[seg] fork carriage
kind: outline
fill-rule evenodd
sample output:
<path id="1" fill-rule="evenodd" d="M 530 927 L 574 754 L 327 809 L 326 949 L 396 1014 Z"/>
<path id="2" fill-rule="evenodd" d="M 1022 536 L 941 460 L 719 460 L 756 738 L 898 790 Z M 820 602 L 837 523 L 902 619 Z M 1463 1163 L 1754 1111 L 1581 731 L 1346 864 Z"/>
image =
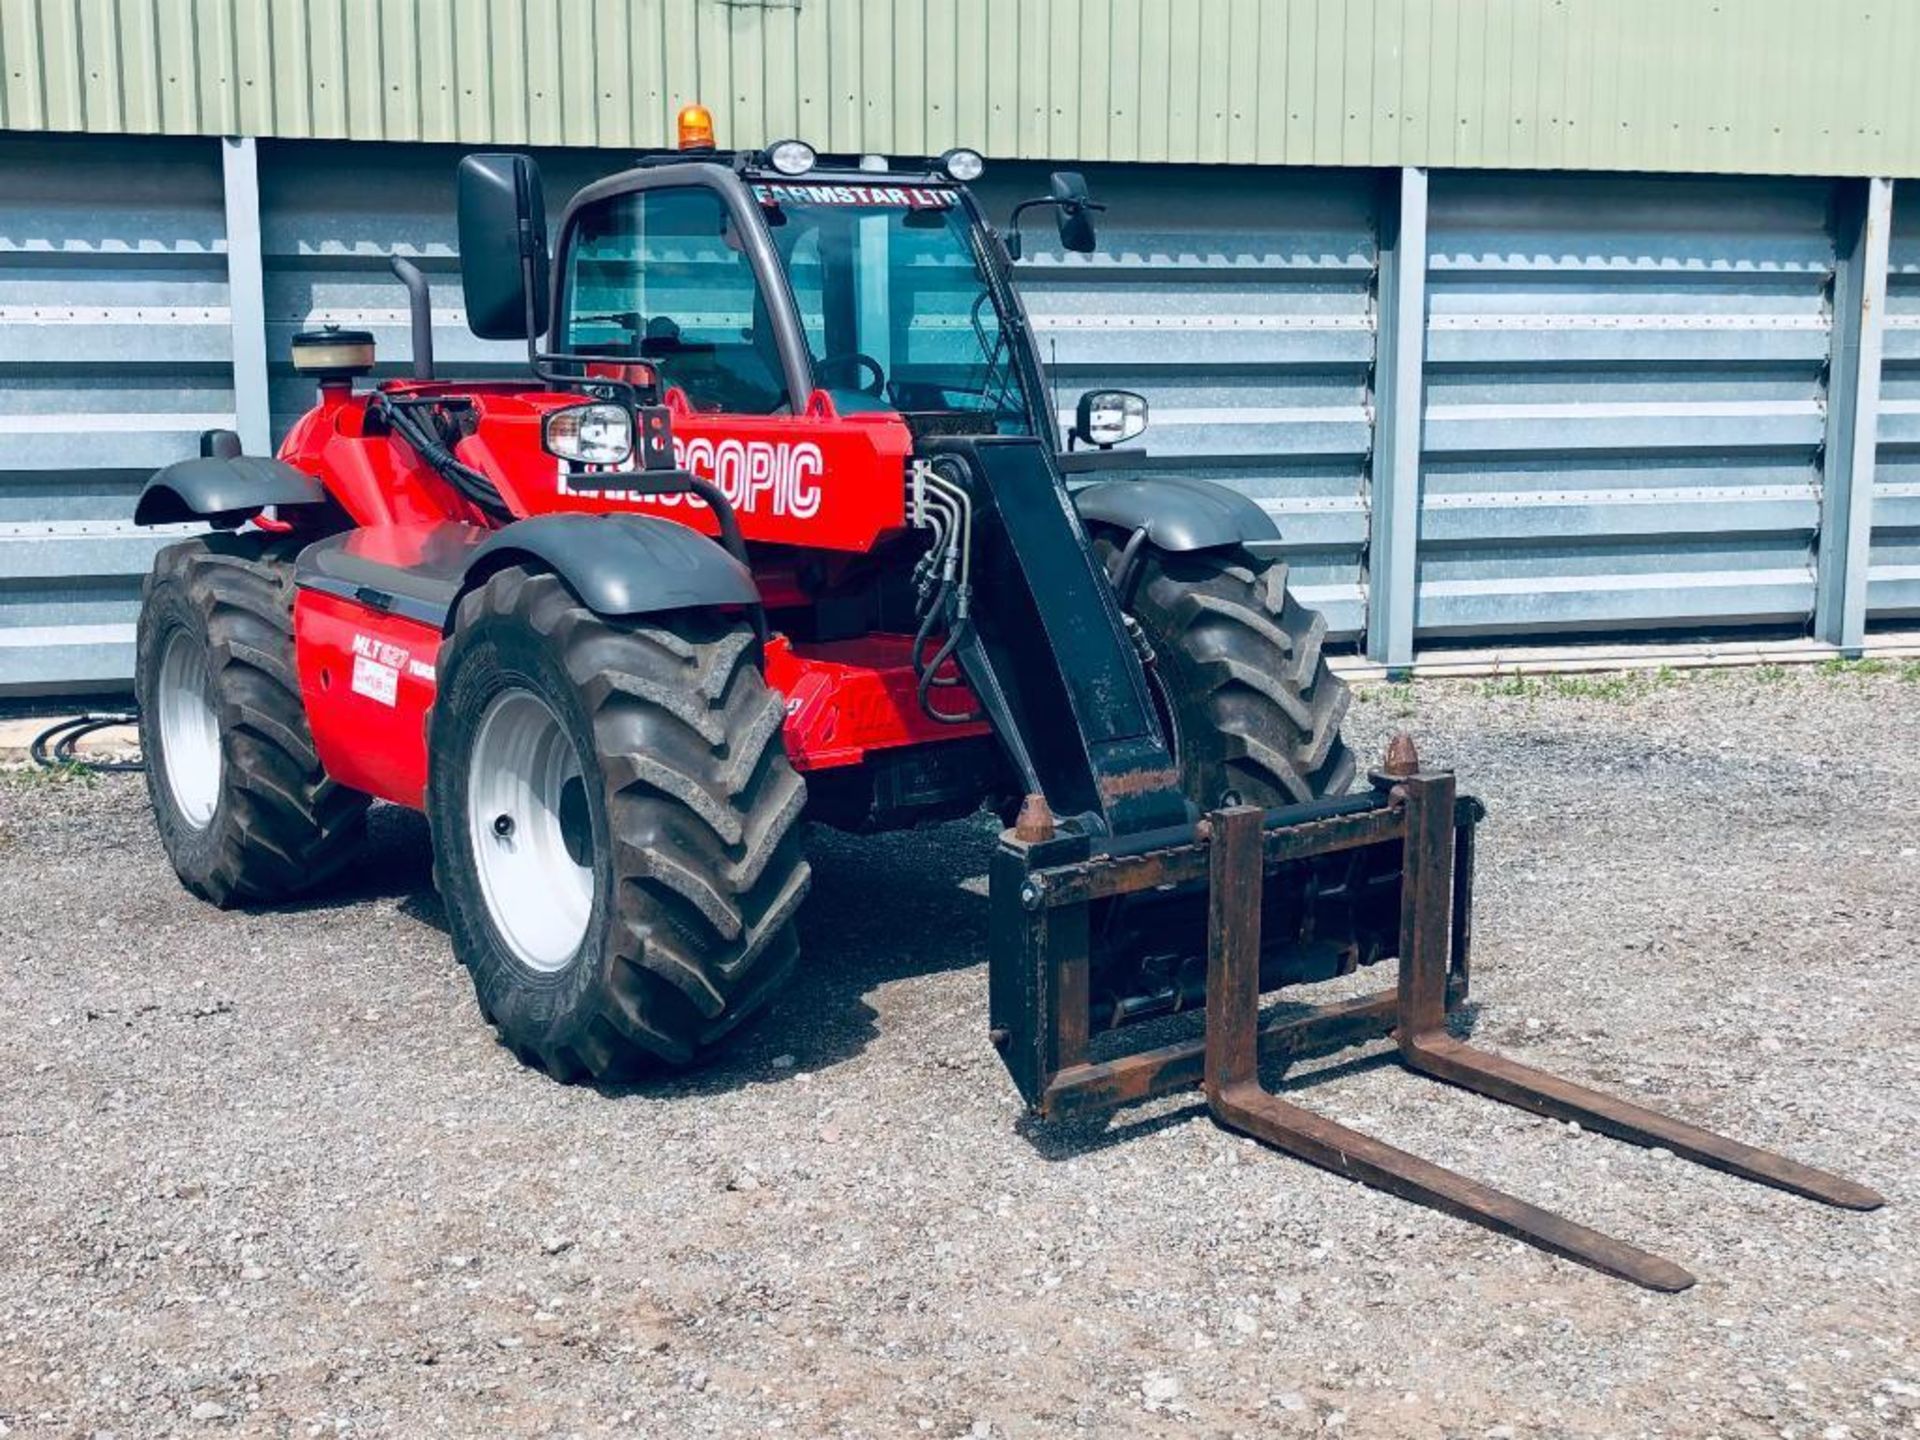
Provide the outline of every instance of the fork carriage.
<path id="1" fill-rule="evenodd" d="M 1465 1004 L 1469 985 L 1475 830 L 1486 809 L 1458 791 L 1452 773 L 1422 767 L 1410 741 L 1401 736 L 1364 795 L 1267 811 L 1247 805 L 1216 809 L 1193 827 L 1102 850 L 1084 836 L 1050 833 L 1043 816 L 1004 832 L 992 863 L 990 1022 L 993 1042 L 1033 1112 L 1046 1118 L 1095 1112 L 1200 1085 L 1215 1121 L 1334 1173 L 1441 1210 L 1650 1289 L 1673 1293 L 1694 1284 L 1694 1276 L 1676 1264 L 1323 1118 L 1263 1087 L 1259 1068 L 1389 1038 L 1403 1066 L 1498 1100 L 1841 1208 L 1870 1211 L 1885 1202 L 1871 1189 L 1485 1051 L 1454 1036 L 1448 1020 Z M 1113 927 L 1113 908 L 1141 899 L 1182 913 L 1206 947 L 1163 968 L 1160 996 L 1102 997 L 1101 929 Z M 1204 1034 L 1110 1058 L 1092 1059 L 1096 1028 L 1178 1010 L 1197 986 L 1181 984 L 1181 970 L 1203 974 Z M 1395 986 L 1357 999 L 1282 1007 L 1262 1021 L 1262 993 L 1391 959 L 1398 968 Z"/>

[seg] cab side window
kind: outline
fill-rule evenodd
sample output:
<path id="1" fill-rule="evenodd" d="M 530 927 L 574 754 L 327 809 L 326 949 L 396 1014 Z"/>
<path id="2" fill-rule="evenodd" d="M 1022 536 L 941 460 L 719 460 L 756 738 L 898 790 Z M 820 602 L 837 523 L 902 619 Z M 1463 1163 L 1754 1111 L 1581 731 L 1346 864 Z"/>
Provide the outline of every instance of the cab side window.
<path id="1" fill-rule="evenodd" d="M 696 411 L 762 415 L 787 412 L 788 399 L 768 311 L 743 243 L 720 196 L 704 188 L 674 186 L 612 197 L 582 212 L 575 225 L 564 280 L 565 348 L 569 353 L 648 360 L 658 369 L 665 385 L 682 388 Z"/>

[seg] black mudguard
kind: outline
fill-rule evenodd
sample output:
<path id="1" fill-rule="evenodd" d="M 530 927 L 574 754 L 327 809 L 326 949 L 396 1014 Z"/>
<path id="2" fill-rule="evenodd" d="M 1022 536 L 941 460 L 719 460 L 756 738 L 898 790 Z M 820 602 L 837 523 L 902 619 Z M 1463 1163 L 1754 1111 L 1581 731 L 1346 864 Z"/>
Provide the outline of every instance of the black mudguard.
<path id="1" fill-rule="evenodd" d="M 1145 526 L 1149 543 L 1164 552 L 1187 552 L 1280 540 L 1280 531 L 1270 515 L 1255 500 L 1230 488 L 1199 479 L 1169 477 L 1116 480 L 1097 483 L 1077 492 L 1074 504 L 1086 524 L 1111 526 L 1130 533 Z"/>
<path id="2" fill-rule="evenodd" d="M 477 547 L 468 561 L 462 589 L 469 588 L 504 567 L 529 563 L 556 573 L 591 611 L 610 618 L 684 609 L 731 605 L 758 606 L 759 595 L 750 571 L 715 541 L 680 523 L 656 516 L 626 514 L 602 516 L 573 512 L 537 516 L 508 524 Z"/>
<path id="3" fill-rule="evenodd" d="M 234 455 L 197 457 L 179 461 L 160 469 L 148 480 L 135 506 L 134 523 L 141 526 L 203 521 L 222 529 L 236 528 L 270 506 L 296 506 L 328 503 L 328 496 L 318 481 L 284 462 L 270 457 Z"/>

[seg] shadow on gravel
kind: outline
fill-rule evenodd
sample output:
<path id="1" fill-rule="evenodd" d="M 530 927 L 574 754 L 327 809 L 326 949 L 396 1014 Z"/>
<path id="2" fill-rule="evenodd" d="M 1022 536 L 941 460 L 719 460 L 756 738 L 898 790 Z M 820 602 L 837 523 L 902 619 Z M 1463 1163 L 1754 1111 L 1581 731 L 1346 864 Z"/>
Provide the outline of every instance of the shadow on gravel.
<path id="1" fill-rule="evenodd" d="M 445 933 L 446 921 L 432 882 L 430 843 L 425 815 L 399 806 L 377 803 L 369 813 L 367 838 L 356 862 L 312 894 L 262 907 L 246 907 L 253 913 L 280 915 L 337 910 L 371 900 L 399 898 L 402 912 Z"/>
<path id="2" fill-rule="evenodd" d="M 997 824 L 984 816 L 890 835 L 846 835 L 818 825 L 806 830 L 806 852 L 815 876 L 801 913 L 801 962 L 771 1007 L 706 1069 L 628 1087 L 607 1087 L 608 1094 L 705 1094 L 780 1081 L 852 1060 L 879 1036 L 879 1013 L 867 998 L 886 982 L 981 967 L 981 992 L 987 984 L 987 858 L 992 855 Z M 789 1057 L 792 1063 L 770 1069 L 770 1059 Z"/>
<path id="3" fill-rule="evenodd" d="M 987 935 L 986 867 L 999 826 L 985 815 L 921 830 L 857 837 L 812 825 L 805 841 L 812 868 L 811 891 L 799 917 L 801 958 L 790 980 L 763 1016 L 708 1066 L 682 1075 L 598 1087 L 607 1095 L 694 1096 L 780 1081 L 837 1065 L 860 1054 L 879 1034 L 879 1014 L 865 997 L 887 982 L 980 967 L 984 996 Z M 775 1057 L 792 1063 L 770 1068 Z"/>
<path id="4" fill-rule="evenodd" d="M 799 917 L 801 960 L 783 991 L 734 1044 L 700 1070 L 595 1085 L 608 1098 L 700 1096 L 781 1081 L 838 1065 L 861 1054 L 880 1033 L 880 1015 L 866 997 L 885 983 L 977 968 L 983 997 L 988 938 L 986 873 L 998 826 L 984 813 L 976 818 L 908 832 L 856 837 L 813 825 L 806 836 L 813 886 Z M 423 815 L 383 804 L 372 811 L 362 861 L 321 892 L 275 912 L 326 912 L 381 898 L 398 898 L 401 913 L 444 934 L 449 926 L 432 878 L 429 836 Z M 1069 1120 L 1020 1119 L 1018 1130 L 1046 1160 L 1068 1160 L 1191 1119 L 1204 1108 L 1195 1103 L 1130 1116 L 1127 1110 Z M 1264 1064 L 1261 1071 L 1267 1086 L 1297 1092 L 1390 1063 L 1391 1050 L 1375 1050 L 1334 1060 Z M 1095 1059 L 1199 1036 L 1201 1016 L 1195 1012 L 1146 1023 L 1115 1036 L 1096 1037 Z M 1451 1028 L 1462 1037 L 1471 1031 L 1478 1006 L 1469 1002 Z M 1305 1007 L 1279 999 L 1268 1004 L 1268 1015 Z M 1393 983 L 1387 967 L 1376 967 L 1378 985 Z"/>
<path id="5" fill-rule="evenodd" d="M 864 997 L 884 982 L 984 965 L 986 958 L 985 872 L 998 826 L 985 813 L 976 819 L 868 838 L 810 826 L 807 843 L 814 878 L 799 920 L 802 958 L 785 988 L 765 1013 L 711 1064 L 693 1073 L 596 1086 L 606 1095 L 693 1095 L 723 1091 L 828 1067 L 860 1054 L 878 1033 L 877 1013 Z M 369 817 L 368 843 L 358 863 L 314 894 L 260 913 L 325 913 L 380 899 L 398 899 L 399 912 L 446 935 L 446 913 L 433 884 L 429 835 L 424 815 L 398 807 L 377 804 Z M 769 1067 L 771 1057 L 793 1056 L 791 1065 Z"/>

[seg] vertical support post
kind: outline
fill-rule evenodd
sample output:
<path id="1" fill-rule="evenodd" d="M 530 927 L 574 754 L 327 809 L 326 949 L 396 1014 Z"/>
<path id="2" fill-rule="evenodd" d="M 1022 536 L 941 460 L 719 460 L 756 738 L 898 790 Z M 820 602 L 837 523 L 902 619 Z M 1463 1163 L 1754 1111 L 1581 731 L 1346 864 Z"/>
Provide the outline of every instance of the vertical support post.
<path id="1" fill-rule="evenodd" d="M 1031 877 L 1049 865 L 1082 863 L 1091 851 L 1087 837 L 1070 833 L 1034 842 L 1020 841 L 1011 830 L 1004 832 L 990 862 L 989 909 L 989 1035 L 1027 1104 L 1038 1109 L 1055 1074 L 1086 1059 L 1089 1028 L 1089 917 L 1086 903 L 1050 907 Z"/>
<path id="2" fill-rule="evenodd" d="M 244 454 L 271 455 L 272 445 L 265 320 L 264 285 L 257 159 L 254 138 L 244 136 L 221 139 L 227 254 L 227 269 L 236 423 Z"/>
<path id="3" fill-rule="evenodd" d="M 1210 812 L 1208 966 L 1205 1014 L 1204 1088 L 1211 1102 L 1217 1103 L 1235 1087 L 1257 1083 L 1263 854 L 1263 813 L 1255 806 L 1237 806 Z"/>
<path id="4" fill-rule="evenodd" d="M 1864 646 L 1884 323 L 1894 182 L 1878 176 L 1861 182 L 1842 182 L 1836 217 L 1837 264 L 1834 285 L 1814 621 L 1815 638 L 1839 647 L 1843 654 L 1857 658 Z"/>
<path id="5" fill-rule="evenodd" d="M 1428 171 L 1417 166 L 1399 170 L 1397 189 L 1382 211 L 1376 349 L 1367 639 L 1367 657 L 1398 676 L 1412 665 L 1414 646 L 1428 244 Z"/>
<path id="6" fill-rule="evenodd" d="M 1401 891 L 1402 903 L 1398 990 L 1399 1015 L 1395 1037 L 1404 1052 L 1421 1037 L 1444 1029 L 1454 915 L 1452 907 L 1455 828 L 1455 781 L 1449 772 L 1415 774 L 1398 782 L 1397 789 L 1404 797 L 1406 824 Z"/>

